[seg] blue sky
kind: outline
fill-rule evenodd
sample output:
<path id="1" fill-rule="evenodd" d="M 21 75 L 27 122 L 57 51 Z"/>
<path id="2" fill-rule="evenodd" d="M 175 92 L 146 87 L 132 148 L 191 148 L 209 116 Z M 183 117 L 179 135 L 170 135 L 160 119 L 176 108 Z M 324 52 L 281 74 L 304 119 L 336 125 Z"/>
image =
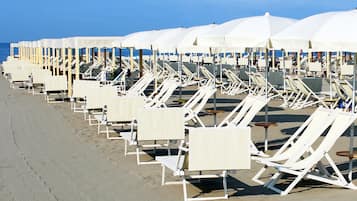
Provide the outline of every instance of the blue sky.
<path id="1" fill-rule="evenodd" d="M 213 23 L 221 23 L 231 19 L 257 15 L 262 15 L 266 12 L 270 12 L 273 15 L 300 19 L 315 14 L 328 11 L 353 9 L 357 7 L 357 0 L 124 0 L 57 0 L 53 1 L 49 0 L 1 0 L 0 23 L 0 42 L 27 40 L 33 40 L 45 38 L 76 36 L 119 36 L 138 31 L 182 26 L 185 27 Z"/>

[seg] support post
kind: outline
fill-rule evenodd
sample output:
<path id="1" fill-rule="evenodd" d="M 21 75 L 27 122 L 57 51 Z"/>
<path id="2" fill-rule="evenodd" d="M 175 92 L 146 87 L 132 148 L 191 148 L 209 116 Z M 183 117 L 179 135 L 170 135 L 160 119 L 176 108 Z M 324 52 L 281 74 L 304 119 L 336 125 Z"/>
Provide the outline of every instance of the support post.
<path id="1" fill-rule="evenodd" d="M 140 75 L 140 79 L 143 75 L 143 51 L 141 48 L 139 51 L 139 66 L 140 70 L 139 68 Z"/>
<path id="2" fill-rule="evenodd" d="M 76 61 L 75 66 L 75 79 L 78 80 L 79 80 L 80 68 L 80 59 L 79 48 L 76 48 L 75 51 L 75 57 Z"/>
<path id="3" fill-rule="evenodd" d="M 71 66 L 72 60 L 72 49 L 70 48 L 68 48 L 68 59 L 67 72 L 68 78 L 67 76 L 68 82 L 68 96 L 71 97 L 72 95 L 72 64 Z"/>

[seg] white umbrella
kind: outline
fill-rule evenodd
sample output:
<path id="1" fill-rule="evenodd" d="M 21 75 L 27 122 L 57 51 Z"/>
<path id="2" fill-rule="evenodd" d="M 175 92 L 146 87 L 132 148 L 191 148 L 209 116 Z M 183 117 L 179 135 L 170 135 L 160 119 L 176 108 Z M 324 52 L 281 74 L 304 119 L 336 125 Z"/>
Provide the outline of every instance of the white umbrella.
<path id="1" fill-rule="evenodd" d="M 232 48 L 236 47 L 245 48 L 266 47 L 271 37 L 275 34 L 281 31 L 290 25 L 297 21 L 296 20 L 289 18 L 278 17 L 272 16 L 268 13 L 264 13 L 266 14 L 262 16 L 257 16 L 251 17 L 241 18 L 229 21 L 219 25 L 211 31 L 198 37 L 197 42 L 198 45 L 207 46 L 217 48 Z"/>
<path id="2" fill-rule="evenodd" d="M 267 58 L 268 49 L 266 49 L 270 47 L 270 38 L 275 34 L 281 31 L 290 25 L 296 22 L 296 20 L 289 18 L 278 17 L 272 16 L 268 13 L 262 16 L 258 16 L 242 18 L 229 21 L 218 26 L 211 31 L 198 37 L 197 41 L 197 45 L 203 46 L 207 46 L 212 47 L 212 49 L 215 53 L 234 48 L 265 48 L 266 70 L 265 76 L 267 81 L 266 84 L 266 90 L 267 90 L 268 80 L 268 56 Z M 265 111 L 265 121 L 268 122 L 268 106 L 266 106 Z M 266 96 L 268 96 L 268 92 L 266 91 Z M 265 134 L 267 135 L 267 129 Z"/>

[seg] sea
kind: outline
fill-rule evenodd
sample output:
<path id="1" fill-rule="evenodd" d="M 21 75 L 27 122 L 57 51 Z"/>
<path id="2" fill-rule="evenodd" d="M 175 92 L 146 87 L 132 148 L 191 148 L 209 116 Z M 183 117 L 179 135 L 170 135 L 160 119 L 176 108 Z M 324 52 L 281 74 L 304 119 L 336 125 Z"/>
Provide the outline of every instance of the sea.
<path id="1" fill-rule="evenodd" d="M 10 52 L 10 43 L 0 43 L 0 64 L 4 61 L 5 61 L 8 56 L 9 56 Z"/>

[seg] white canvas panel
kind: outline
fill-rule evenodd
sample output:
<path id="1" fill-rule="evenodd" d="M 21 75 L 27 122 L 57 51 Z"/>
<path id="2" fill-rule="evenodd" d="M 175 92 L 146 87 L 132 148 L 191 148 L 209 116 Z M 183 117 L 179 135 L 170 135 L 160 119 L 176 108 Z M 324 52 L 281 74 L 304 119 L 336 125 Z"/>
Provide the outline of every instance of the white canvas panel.
<path id="1" fill-rule="evenodd" d="M 114 122 L 131 121 L 137 117 L 138 116 L 138 112 L 144 108 L 144 97 L 143 97 L 137 96 L 139 97 L 116 97 L 108 98 L 107 101 L 107 121 L 110 122 Z"/>
<path id="2" fill-rule="evenodd" d="M 100 83 L 99 81 L 87 80 L 74 80 L 73 85 L 73 93 L 72 97 L 81 98 L 82 98 L 86 97 L 89 92 L 93 90 L 93 88 L 98 88 L 100 87 Z"/>
<path id="3" fill-rule="evenodd" d="M 145 140 L 161 140 L 180 139 L 184 139 L 184 110 L 181 108 L 163 108 L 155 109 L 151 108 L 147 109 L 147 108 L 140 111 L 137 118 L 138 124 L 138 141 Z"/>
<path id="4" fill-rule="evenodd" d="M 341 75 L 353 75 L 353 71 L 354 67 L 353 65 L 342 65 L 341 68 Z"/>
<path id="5" fill-rule="evenodd" d="M 320 62 L 313 62 L 309 63 L 309 71 L 314 72 L 321 72 L 322 70 L 322 66 Z"/>
<path id="6" fill-rule="evenodd" d="M 50 76 L 52 77 L 47 77 L 45 80 L 45 91 L 66 91 L 67 89 L 67 80 L 66 76 Z"/>
<path id="7" fill-rule="evenodd" d="M 44 70 L 40 68 L 35 68 L 37 69 L 32 69 L 32 75 L 33 83 L 38 84 L 44 84 L 45 81 L 48 77 L 52 76 L 52 75 L 51 71 L 47 70 Z"/>
<path id="8" fill-rule="evenodd" d="M 250 169 L 250 165 L 251 161 L 250 156 L 250 145 L 251 131 L 250 127 L 230 128 L 194 128 L 190 129 L 189 140 L 189 171 L 210 170 L 227 170 Z"/>

